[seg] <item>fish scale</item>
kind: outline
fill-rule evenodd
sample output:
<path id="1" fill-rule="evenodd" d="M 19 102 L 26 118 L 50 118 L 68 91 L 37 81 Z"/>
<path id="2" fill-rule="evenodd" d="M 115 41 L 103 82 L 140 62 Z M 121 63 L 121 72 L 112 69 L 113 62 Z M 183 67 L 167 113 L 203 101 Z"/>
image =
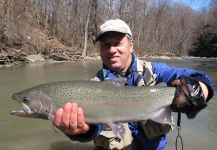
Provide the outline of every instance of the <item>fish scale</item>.
<path id="1" fill-rule="evenodd" d="M 59 82 L 54 82 L 41 85 L 33 87 L 23 91 L 17 93 L 12 96 L 15 100 L 25 104 L 33 115 L 28 114 L 24 110 L 21 115 L 20 111 L 12 111 L 12 114 L 20 116 L 29 117 L 39 118 L 43 115 L 48 116 L 47 112 L 51 112 L 50 110 L 43 111 L 43 108 L 50 108 L 51 104 L 53 109 L 51 114 L 54 114 L 56 109 L 60 107 L 63 107 L 66 102 L 71 101 L 77 102 L 78 104 L 84 111 L 86 121 L 91 124 L 97 124 L 101 123 L 106 124 L 113 122 L 120 122 L 139 121 L 149 119 L 153 120 L 160 123 L 167 123 L 171 121 L 171 114 L 167 112 L 165 117 L 165 113 L 158 113 L 163 109 L 170 112 L 169 106 L 172 102 L 175 92 L 175 88 L 171 87 L 164 87 L 158 86 L 146 87 L 148 86 L 137 87 L 121 86 L 118 84 L 114 83 L 90 81 L 63 81 Z M 36 115 L 39 114 L 39 105 L 43 107 L 40 111 L 40 115 Z M 28 104 L 23 100 L 28 97 Z M 163 118 L 167 118 L 165 122 L 162 122 Z M 159 120 L 155 120 L 155 118 L 162 118 Z M 42 106 L 44 105 L 49 105 L 49 106 Z"/>

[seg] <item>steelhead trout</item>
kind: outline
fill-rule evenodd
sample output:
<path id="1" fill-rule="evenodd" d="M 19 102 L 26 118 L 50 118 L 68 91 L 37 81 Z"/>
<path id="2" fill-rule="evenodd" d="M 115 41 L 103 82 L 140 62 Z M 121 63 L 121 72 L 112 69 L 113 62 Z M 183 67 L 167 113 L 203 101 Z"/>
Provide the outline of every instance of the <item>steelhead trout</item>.
<path id="1" fill-rule="evenodd" d="M 21 110 L 12 110 L 10 114 L 19 116 L 37 118 L 47 119 L 55 114 L 58 107 L 63 107 L 66 102 L 71 101 L 77 102 L 80 107 L 83 108 L 85 117 L 87 123 L 92 124 L 106 124 L 124 122 L 135 122 L 150 119 L 159 123 L 164 124 L 171 124 L 171 111 L 169 108 L 170 104 L 172 103 L 175 92 L 175 88 L 171 87 L 165 87 L 157 86 L 147 87 L 145 86 L 141 87 L 137 87 L 121 86 L 118 84 L 105 82 L 89 81 L 64 81 L 58 82 L 49 83 L 33 87 L 20 92 L 13 95 L 12 98 L 17 101 L 23 106 Z"/>

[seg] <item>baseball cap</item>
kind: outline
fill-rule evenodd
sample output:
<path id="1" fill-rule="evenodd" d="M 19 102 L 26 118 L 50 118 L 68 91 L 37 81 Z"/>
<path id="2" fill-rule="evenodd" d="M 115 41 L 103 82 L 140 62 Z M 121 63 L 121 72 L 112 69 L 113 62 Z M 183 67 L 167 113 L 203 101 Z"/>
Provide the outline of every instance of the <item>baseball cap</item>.
<path id="1" fill-rule="evenodd" d="M 132 37 L 132 33 L 129 26 L 122 20 L 118 19 L 113 19 L 115 20 L 109 20 L 105 22 L 100 26 L 100 30 L 95 41 L 99 41 L 103 34 L 107 32 L 113 31 L 116 32 L 125 33 Z"/>

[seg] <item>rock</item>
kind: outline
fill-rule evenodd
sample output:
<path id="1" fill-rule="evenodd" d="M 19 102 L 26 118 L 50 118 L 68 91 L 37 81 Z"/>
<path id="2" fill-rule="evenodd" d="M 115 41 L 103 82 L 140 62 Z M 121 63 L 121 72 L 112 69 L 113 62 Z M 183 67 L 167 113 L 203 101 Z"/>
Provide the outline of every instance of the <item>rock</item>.
<path id="1" fill-rule="evenodd" d="M 32 54 L 34 55 L 29 55 L 26 57 L 26 61 L 29 62 L 33 62 L 33 63 L 37 62 L 41 62 L 45 61 L 45 59 L 43 55 L 39 54 Z"/>

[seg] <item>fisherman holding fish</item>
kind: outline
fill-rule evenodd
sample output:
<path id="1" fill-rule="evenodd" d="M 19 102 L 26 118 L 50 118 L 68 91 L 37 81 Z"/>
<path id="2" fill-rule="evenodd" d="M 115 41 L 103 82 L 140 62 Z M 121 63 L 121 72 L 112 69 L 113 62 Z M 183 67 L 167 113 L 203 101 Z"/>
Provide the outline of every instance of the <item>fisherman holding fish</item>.
<path id="1" fill-rule="evenodd" d="M 212 81 L 206 73 L 199 71 L 189 69 L 172 67 L 162 63 L 151 62 L 139 60 L 133 53 L 133 35 L 128 25 L 123 21 L 119 19 L 109 20 L 103 23 L 100 27 L 100 31 L 96 39 L 99 43 L 102 62 L 102 69 L 98 71 L 96 75 L 92 80 L 98 81 L 115 80 L 119 79 L 126 81 L 125 86 L 151 86 L 163 83 L 168 86 L 172 86 L 176 87 L 175 97 L 171 106 L 171 110 L 174 112 L 181 112 L 186 114 L 189 119 L 194 118 L 198 112 L 207 106 L 207 102 L 212 98 L 213 94 L 212 85 Z M 159 150 L 164 149 L 167 143 L 166 134 L 170 129 L 170 127 L 155 122 L 151 120 L 136 122 L 131 122 L 122 125 L 125 127 L 125 134 L 122 139 L 117 138 L 115 134 L 110 129 L 110 128 L 104 125 L 90 125 L 85 122 L 85 118 L 83 110 L 76 102 L 67 102 L 63 108 L 59 108 L 55 114 L 53 124 L 71 139 L 76 141 L 85 142 L 93 140 L 96 147 L 100 149 L 124 149 L 131 146 L 133 150 Z"/>

